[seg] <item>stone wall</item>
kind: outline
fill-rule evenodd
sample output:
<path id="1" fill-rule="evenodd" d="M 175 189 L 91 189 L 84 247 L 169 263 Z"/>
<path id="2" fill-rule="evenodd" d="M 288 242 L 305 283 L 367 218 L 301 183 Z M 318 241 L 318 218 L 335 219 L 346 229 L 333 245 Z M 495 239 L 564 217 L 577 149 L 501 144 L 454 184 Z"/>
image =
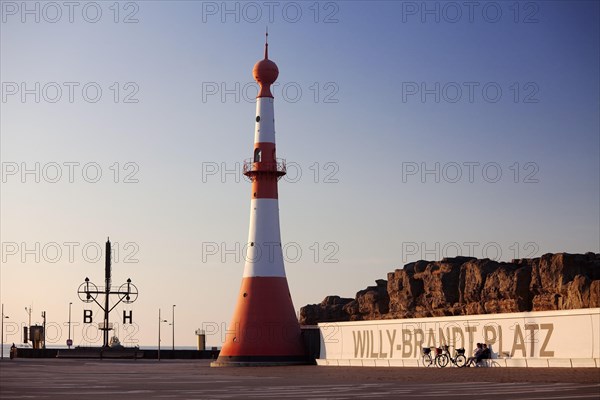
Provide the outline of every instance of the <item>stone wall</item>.
<path id="1" fill-rule="evenodd" d="M 583 254 L 556 253 L 544 255 L 538 258 L 513 260 L 509 262 L 498 262 L 488 259 L 479 259 L 468 257 L 445 258 L 436 262 L 422 260 L 407 264 L 401 269 L 388 273 L 387 280 L 377 280 L 376 284 L 358 292 L 354 299 L 328 295 L 320 304 L 306 305 L 300 309 L 300 324 L 311 325 L 321 322 L 327 322 L 424 317 L 557 310 L 600 307 L 600 254 L 589 253 Z"/>

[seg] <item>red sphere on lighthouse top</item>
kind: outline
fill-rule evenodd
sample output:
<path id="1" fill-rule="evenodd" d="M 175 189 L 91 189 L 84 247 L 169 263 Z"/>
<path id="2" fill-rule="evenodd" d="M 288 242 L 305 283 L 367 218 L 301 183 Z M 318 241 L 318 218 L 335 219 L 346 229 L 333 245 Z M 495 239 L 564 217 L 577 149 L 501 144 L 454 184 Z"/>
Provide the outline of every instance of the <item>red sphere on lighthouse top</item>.
<path id="1" fill-rule="evenodd" d="M 273 97 L 270 90 L 270 86 L 275 82 L 278 76 L 279 72 L 277 65 L 272 61 L 268 59 L 268 42 L 266 39 L 265 46 L 265 55 L 264 59 L 257 62 L 253 69 L 253 73 L 254 79 L 260 84 L 260 90 L 257 97 Z M 267 38 L 268 40 L 268 33 L 266 33 Z"/>

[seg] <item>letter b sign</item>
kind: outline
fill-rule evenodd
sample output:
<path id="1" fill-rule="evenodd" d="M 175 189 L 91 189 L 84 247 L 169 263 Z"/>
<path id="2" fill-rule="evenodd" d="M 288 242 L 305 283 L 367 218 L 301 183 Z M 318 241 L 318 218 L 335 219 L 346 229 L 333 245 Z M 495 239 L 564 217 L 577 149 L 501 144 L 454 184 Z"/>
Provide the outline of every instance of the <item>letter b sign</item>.
<path id="1" fill-rule="evenodd" d="M 92 315 L 92 310 L 84 310 L 83 318 L 83 322 L 86 323 L 91 323 L 93 322 Z"/>

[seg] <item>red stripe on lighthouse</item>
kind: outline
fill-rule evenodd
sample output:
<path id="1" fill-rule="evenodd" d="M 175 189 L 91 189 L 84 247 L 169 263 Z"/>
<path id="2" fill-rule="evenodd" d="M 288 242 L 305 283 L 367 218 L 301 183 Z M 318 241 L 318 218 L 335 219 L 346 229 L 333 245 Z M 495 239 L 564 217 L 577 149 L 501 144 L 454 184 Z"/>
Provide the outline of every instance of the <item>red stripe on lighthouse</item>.
<path id="1" fill-rule="evenodd" d="M 253 357 L 276 358 L 272 361 L 284 361 L 291 358 L 304 361 L 304 348 L 299 340 L 300 330 L 291 299 L 286 277 L 254 277 L 243 279 L 238 298 L 238 303 L 230 325 L 227 329 L 225 342 L 219 356 L 219 360 L 224 357 L 238 361 L 253 361 Z"/>
<path id="2" fill-rule="evenodd" d="M 275 143 L 264 142 L 255 144 L 254 157 L 251 170 L 245 173 L 252 179 L 252 199 L 265 198 L 278 199 L 278 188 L 277 181 L 284 173 L 284 165 L 277 162 L 275 155 Z"/>

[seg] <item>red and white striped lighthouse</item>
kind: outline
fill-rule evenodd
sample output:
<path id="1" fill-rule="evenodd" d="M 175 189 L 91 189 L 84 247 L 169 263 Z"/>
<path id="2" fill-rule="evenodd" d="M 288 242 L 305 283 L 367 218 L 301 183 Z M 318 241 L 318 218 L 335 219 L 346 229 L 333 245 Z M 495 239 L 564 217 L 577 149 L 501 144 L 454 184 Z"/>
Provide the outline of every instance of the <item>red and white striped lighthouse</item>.
<path id="1" fill-rule="evenodd" d="M 282 251 L 280 231 L 277 182 L 286 172 L 285 161 L 276 158 L 276 147 L 274 121 L 274 99 L 269 87 L 275 82 L 279 73 L 277 65 L 268 58 L 268 44 L 266 40 L 264 59 L 255 64 L 253 74 L 260 87 L 257 99 L 255 133 L 253 157 L 244 163 L 244 173 L 252 182 L 250 223 L 245 268 L 234 314 L 226 333 L 226 338 L 219 356 L 212 366 L 239 366 L 296 364 L 305 363 L 305 353 L 300 328 L 292 301 L 285 272 Z"/>

